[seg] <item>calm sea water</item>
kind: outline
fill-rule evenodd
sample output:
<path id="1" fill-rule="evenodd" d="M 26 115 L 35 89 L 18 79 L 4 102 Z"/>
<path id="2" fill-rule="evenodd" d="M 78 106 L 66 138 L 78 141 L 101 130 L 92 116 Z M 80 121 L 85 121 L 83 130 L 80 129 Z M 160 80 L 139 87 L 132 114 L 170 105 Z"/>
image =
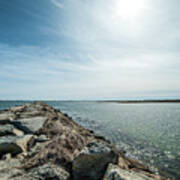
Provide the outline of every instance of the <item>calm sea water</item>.
<path id="1" fill-rule="evenodd" d="M 91 102 L 49 101 L 45 101 L 50 105 L 58 109 L 72 117 L 75 121 L 84 126 L 92 130 L 96 133 L 104 136 L 108 139 L 117 144 L 121 148 L 127 151 L 127 155 L 138 159 L 144 161 L 149 164 L 157 166 L 163 171 L 167 172 L 167 174 L 178 180 L 180 179 L 180 104 L 171 103 L 165 104 L 159 104 L 155 103 L 149 104 L 123 104 L 113 103 Z M 22 101 L 10 102 L 0 102 L 0 109 L 3 109 L 11 107 L 15 105 L 20 105 L 26 103 Z"/>

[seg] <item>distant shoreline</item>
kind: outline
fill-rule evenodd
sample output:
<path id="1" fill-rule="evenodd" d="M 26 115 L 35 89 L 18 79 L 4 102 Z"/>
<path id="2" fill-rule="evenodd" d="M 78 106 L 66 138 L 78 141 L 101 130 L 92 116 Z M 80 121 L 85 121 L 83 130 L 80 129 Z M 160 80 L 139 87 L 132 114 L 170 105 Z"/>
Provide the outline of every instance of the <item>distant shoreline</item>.
<path id="1" fill-rule="evenodd" d="M 112 100 L 98 101 L 96 102 L 109 103 L 118 103 L 125 104 L 140 103 L 180 103 L 180 99 L 176 100 Z"/>
<path id="2" fill-rule="evenodd" d="M 23 102 L 27 103 L 30 102 L 28 103 L 37 102 L 57 102 L 55 101 L 60 102 L 90 102 L 107 103 L 119 103 L 123 104 L 140 103 L 180 103 L 180 99 L 140 99 L 134 100 L 134 99 L 132 100 L 0 100 L 0 104 L 2 102 Z"/>

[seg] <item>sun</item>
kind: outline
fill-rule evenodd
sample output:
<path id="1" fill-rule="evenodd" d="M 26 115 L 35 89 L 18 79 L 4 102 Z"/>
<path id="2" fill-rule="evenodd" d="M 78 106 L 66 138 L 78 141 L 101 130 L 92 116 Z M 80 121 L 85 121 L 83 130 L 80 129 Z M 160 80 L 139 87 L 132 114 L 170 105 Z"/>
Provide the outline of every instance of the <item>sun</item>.
<path id="1" fill-rule="evenodd" d="M 116 0 L 115 5 L 114 12 L 114 16 L 117 17 L 127 20 L 134 20 L 139 16 L 141 15 L 144 10 L 146 6 L 145 0 Z"/>

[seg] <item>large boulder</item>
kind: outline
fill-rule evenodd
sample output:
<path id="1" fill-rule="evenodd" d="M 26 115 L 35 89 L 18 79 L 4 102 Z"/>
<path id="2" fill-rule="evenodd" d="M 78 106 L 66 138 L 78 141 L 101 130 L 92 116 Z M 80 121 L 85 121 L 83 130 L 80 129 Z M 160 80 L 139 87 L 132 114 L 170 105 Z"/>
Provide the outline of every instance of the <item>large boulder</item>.
<path id="1" fill-rule="evenodd" d="M 109 164 L 109 165 L 106 172 L 104 177 L 103 180 L 154 180 L 156 179 L 147 176 L 142 173 L 134 172 L 136 171 L 122 169 L 117 166 L 118 165 Z"/>
<path id="2" fill-rule="evenodd" d="M 48 117 L 39 116 L 35 117 L 31 117 L 31 116 L 27 118 L 17 119 L 18 120 L 14 122 L 14 125 L 19 129 L 23 131 L 28 134 L 32 134 L 39 130 L 41 128 L 42 128 L 43 125 L 47 118 Z"/>
<path id="3" fill-rule="evenodd" d="M 109 145 L 104 142 L 91 142 L 83 148 L 79 155 L 74 159 L 72 166 L 73 176 L 74 180 L 85 180 L 83 179 L 90 180 L 98 180 L 102 178 L 109 163 L 117 163 L 118 159 L 118 156 L 116 152 L 112 150 L 112 149 Z"/>

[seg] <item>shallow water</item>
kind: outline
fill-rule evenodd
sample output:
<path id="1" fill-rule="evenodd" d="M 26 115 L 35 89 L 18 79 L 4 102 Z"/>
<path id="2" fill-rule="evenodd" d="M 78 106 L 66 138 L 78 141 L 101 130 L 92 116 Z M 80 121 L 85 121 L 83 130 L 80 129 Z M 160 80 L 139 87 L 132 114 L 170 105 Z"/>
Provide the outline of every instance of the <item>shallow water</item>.
<path id="1" fill-rule="evenodd" d="M 158 166 L 160 169 L 164 170 L 175 179 L 180 180 L 180 104 L 163 104 L 159 104 L 155 103 L 149 104 L 123 104 L 113 103 L 91 102 L 73 102 L 69 101 L 65 102 L 61 101 L 47 101 L 47 103 L 52 106 L 73 117 L 73 119 L 82 125 L 93 130 L 97 134 L 105 136 L 109 139 L 128 152 L 127 154 L 130 156 L 135 157 L 150 164 Z M 12 106 L 17 105 L 23 104 L 26 102 L 0 102 L 0 109 L 8 108 Z"/>

